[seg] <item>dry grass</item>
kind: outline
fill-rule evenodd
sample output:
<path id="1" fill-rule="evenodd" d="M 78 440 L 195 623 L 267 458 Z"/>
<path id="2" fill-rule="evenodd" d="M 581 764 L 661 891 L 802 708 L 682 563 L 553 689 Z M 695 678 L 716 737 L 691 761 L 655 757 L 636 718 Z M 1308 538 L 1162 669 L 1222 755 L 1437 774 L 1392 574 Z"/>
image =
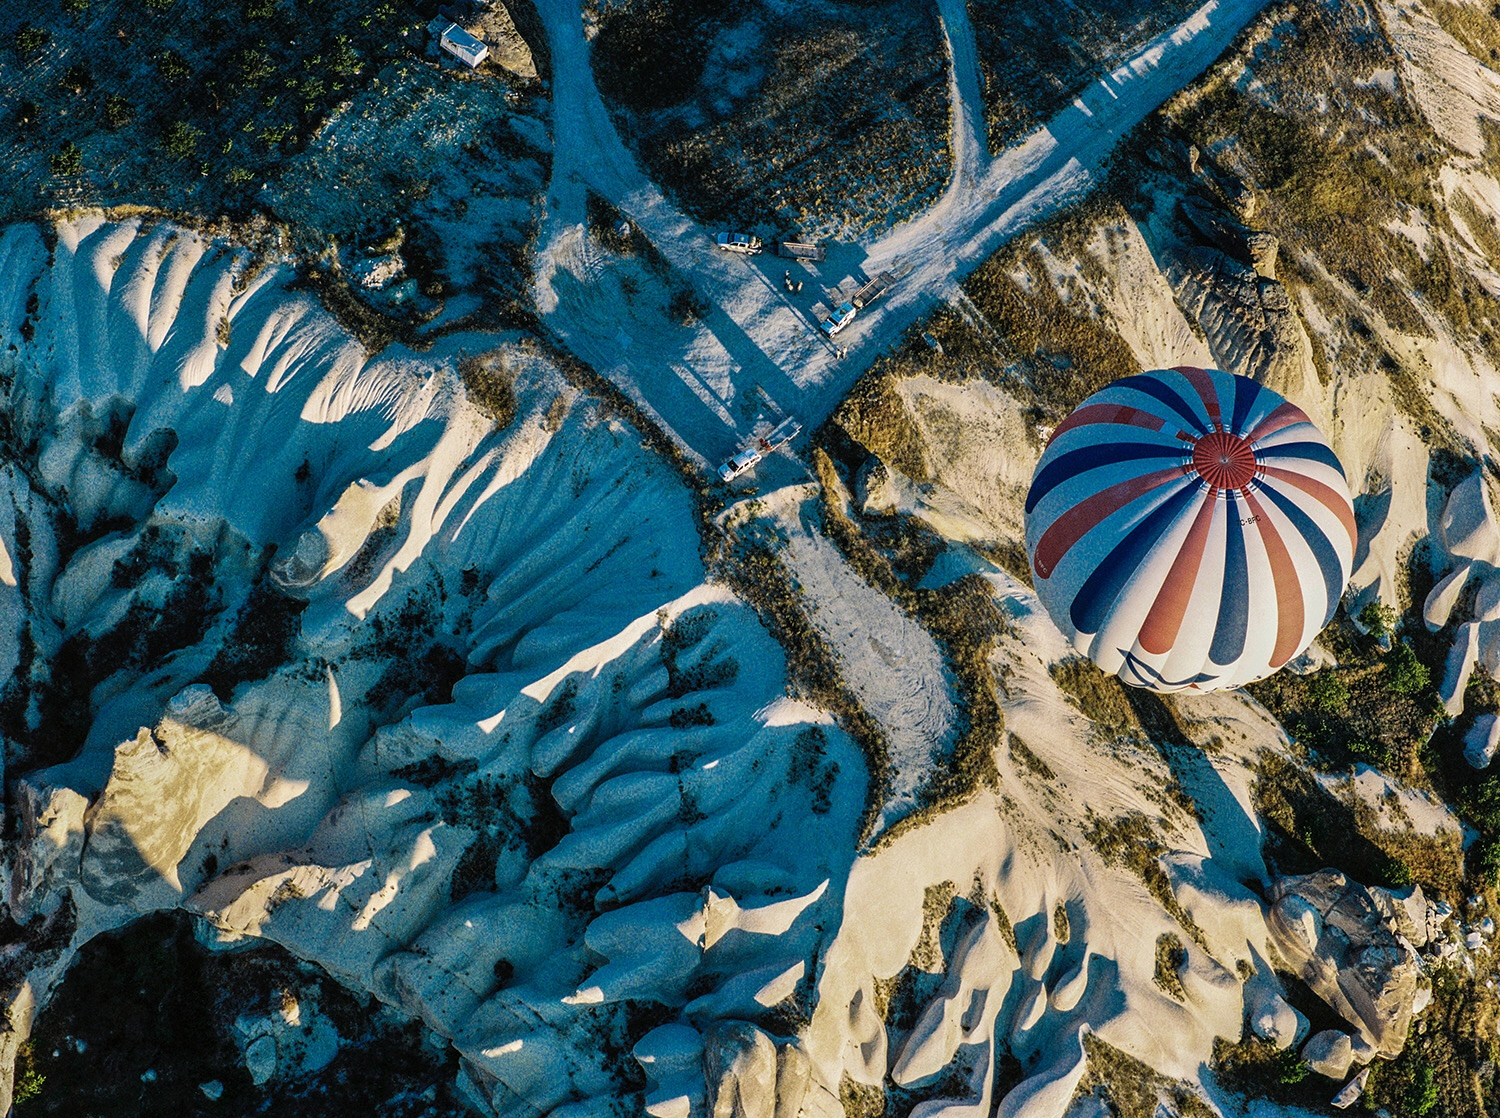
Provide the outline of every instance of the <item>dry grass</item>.
<path id="1" fill-rule="evenodd" d="M 969 12 L 976 36 L 989 147 L 995 154 L 1071 102 L 1108 59 L 1113 61 L 1179 20 L 1193 6 L 1183 0 L 1155 4 L 1142 0 L 1105 0 L 1087 5 L 1034 7 L 995 0 L 969 0 Z"/>
<path id="2" fill-rule="evenodd" d="M 1165 871 L 1161 868 L 1160 857 L 1167 849 L 1150 819 L 1139 811 L 1113 819 L 1103 819 L 1090 813 L 1091 825 L 1085 836 L 1108 864 L 1125 866 L 1140 879 L 1154 899 L 1199 943 L 1203 944 L 1203 933 L 1175 898 Z"/>
<path id="3" fill-rule="evenodd" d="M 1086 398 L 1117 378 L 1141 371 L 1129 345 L 1095 318 L 1064 301 L 1043 269 L 1034 238 L 1005 247 L 979 267 L 964 283 L 964 289 L 1014 360 L 1020 363 L 1039 412 L 1056 421 Z M 1068 226 L 1061 224 L 1043 230 L 1041 239 L 1061 238 Z M 1011 274 L 1020 271 L 1031 276 L 1030 290 L 1024 289 Z"/>
<path id="4" fill-rule="evenodd" d="M 1140 730 L 1140 724 L 1122 683 L 1114 676 L 1107 675 L 1089 660 L 1079 657 L 1073 657 L 1051 665 L 1049 671 L 1054 681 L 1075 706 L 1109 736 Z"/>
<path id="5" fill-rule="evenodd" d="M 1186 992 L 1181 979 L 1181 971 L 1186 967 L 1188 960 L 1187 951 L 1180 938 L 1174 933 L 1167 932 L 1160 935 L 1156 940 L 1153 982 L 1158 988 L 1180 1002 L 1186 1002 Z"/>
<path id="6" fill-rule="evenodd" d="M 1188 1118 L 1209 1118 L 1215 1113 L 1189 1084 L 1170 1080 L 1156 1072 L 1147 1065 L 1103 1041 L 1097 1035 L 1089 1034 L 1083 1041 L 1088 1067 L 1074 1094 L 1075 1100 L 1091 1095 L 1098 1096 L 1116 1118 L 1155 1118 L 1163 1113 Z"/>
<path id="7" fill-rule="evenodd" d="M 470 401 L 499 428 L 508 427 L 515 419 L 517 404 L 514 392 L 514 379 L 506 363 L 503 352 L 463 358 L 459 366 L 459 372 Z"/>

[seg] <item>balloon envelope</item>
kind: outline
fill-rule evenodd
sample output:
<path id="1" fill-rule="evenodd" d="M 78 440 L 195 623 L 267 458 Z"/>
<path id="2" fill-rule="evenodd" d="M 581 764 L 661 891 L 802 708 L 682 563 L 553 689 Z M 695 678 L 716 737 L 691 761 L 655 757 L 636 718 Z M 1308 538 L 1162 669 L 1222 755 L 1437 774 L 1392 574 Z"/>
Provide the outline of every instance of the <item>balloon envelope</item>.
<path id="1" fill-rule="evenodd" d="M 1026 544 L 1039 596 L 1052 618 L 1082 653 L 1126 682 L 1159 691 L 1230 688 L 1265 677 L 1302 652 L 1332 617 L 1351 571 L 1357 529 L 1344 473 L 1326 439 L 1299 408 L 1248 378 L 1215 370 L 1181 367 L 1122 378 L 1087 399 L 1055 429 L 1036 469 L 1026 503 Z"/>

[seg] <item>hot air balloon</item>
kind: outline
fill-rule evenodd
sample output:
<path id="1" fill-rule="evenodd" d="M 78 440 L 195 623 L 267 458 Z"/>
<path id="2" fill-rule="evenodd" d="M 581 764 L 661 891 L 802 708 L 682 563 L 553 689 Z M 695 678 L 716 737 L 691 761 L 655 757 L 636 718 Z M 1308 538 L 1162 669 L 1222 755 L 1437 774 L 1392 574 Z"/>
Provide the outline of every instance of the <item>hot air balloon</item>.
<path id="1" fill-rule="evenodd" d="M 1303 651 L 1332 617 L 1350 575 L 1357 531 L 1343 468 L 1322 434 L 1301 409 L 1249 378 L 1216 370 L 1181 367 L 1124 377 L 1089 397 L 1055 429 L 1035 471 L 1026 502 L 1026 544 L 1038 595 L 1053 620 L 1080 652 L 1127 683 L 1159 691 L 1235 687 L 1267 676 Z"/>

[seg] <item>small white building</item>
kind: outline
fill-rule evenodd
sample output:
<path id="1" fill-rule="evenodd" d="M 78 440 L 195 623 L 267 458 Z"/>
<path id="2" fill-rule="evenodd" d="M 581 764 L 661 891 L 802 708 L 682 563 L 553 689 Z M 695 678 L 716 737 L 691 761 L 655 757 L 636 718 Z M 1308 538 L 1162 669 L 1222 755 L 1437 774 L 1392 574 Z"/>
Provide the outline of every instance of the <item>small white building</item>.
<path id="1" fill-rule="evenodd" d="M 478 66 L 488 57 L 488 48 L 485 43 L 450 21 L 438 19 L 429 24 L 429 31 L 437 37 L 442 48 L 461 60 L 473 69 Z"/>

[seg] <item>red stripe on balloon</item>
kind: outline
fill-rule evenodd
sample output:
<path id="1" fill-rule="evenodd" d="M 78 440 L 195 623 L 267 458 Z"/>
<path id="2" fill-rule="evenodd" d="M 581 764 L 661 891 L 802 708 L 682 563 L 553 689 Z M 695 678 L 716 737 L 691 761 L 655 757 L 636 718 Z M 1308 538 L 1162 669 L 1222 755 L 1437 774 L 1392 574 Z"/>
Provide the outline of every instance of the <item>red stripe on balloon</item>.
<path id="1" fill-rule="evenodd" d="M 1174 479 L 1179 480 L 1184 477 L 1181 467 L 1152 472 L 1115 484 L 1074 505 L 1054 521 L 1041 536 L 1032 559 L 1034 570 L 1041 579 L 1049 578 L 1057 563 L 1081 537 L 1110 515 L 1139 497 Z"/>
<path id="2" fill-rule="evenodd" d="M 1210 488 L 1205 498 L 1139 633 L 1138 640 L 1143 650 L 1154 655 L 1166 654 L 1175 643 L 1194 589 L 1217 503 L 1217 488 Z"/>
<path id="3" fill-rule="evenodd" d="M 1182 366 L 1173 369 L 1186 378 L 1195 390 L 1207 410 L 1211 422 L 1216 425 L 1221 424 L 1221 418 L 1218 397 L 1211 378 L 1203 368 Z"/>
<path id="4" fill-rule="evenodd" d="M 1289 402 L 1284 402 L 1276 408 L 1257 424 L 1245 437 L 1252 442 L 1256 441 L 1284 428 L 1300 423 L 1311 423 L 1310 419 L 1300 408 Z"/>
<path id="5" fill-rule="evenodd" d="M 1049 440 L 1049 444 L 1067 431 L 1078 427 L 1096 423 L 1129 425 L 1159 432 L 1166 425 L 1167 420 L 1137 408 L 1118 404 L 1099 403 L 1080 407 L 1072 413 L 1055 428 Z"/>
<path id="6" fill-rule="evenodd" d="M 1303 596 L 1293 561 L 1285 543 L 1259 501 L 1247 490 L 1244 495 L 1265 546 L 1272 573 L 1277 606 L 1277 634 L 1270 662 L 1272 670 L 1278 669 L 1298 651 L 1305 622 Z"/>
<path id="7" fill-rule="evenodd" d="M 1267 477 L 1292 485 L 1317 500 L 1337 516 L 1348 534 L 1351 548 L 1355 548 L 1357 541 L 1357 528 L 1352 509 L 1348 501 L 1332 487 L 1299 473 L 1281 468 L 1262 465 L 1261 472 Z"/>

